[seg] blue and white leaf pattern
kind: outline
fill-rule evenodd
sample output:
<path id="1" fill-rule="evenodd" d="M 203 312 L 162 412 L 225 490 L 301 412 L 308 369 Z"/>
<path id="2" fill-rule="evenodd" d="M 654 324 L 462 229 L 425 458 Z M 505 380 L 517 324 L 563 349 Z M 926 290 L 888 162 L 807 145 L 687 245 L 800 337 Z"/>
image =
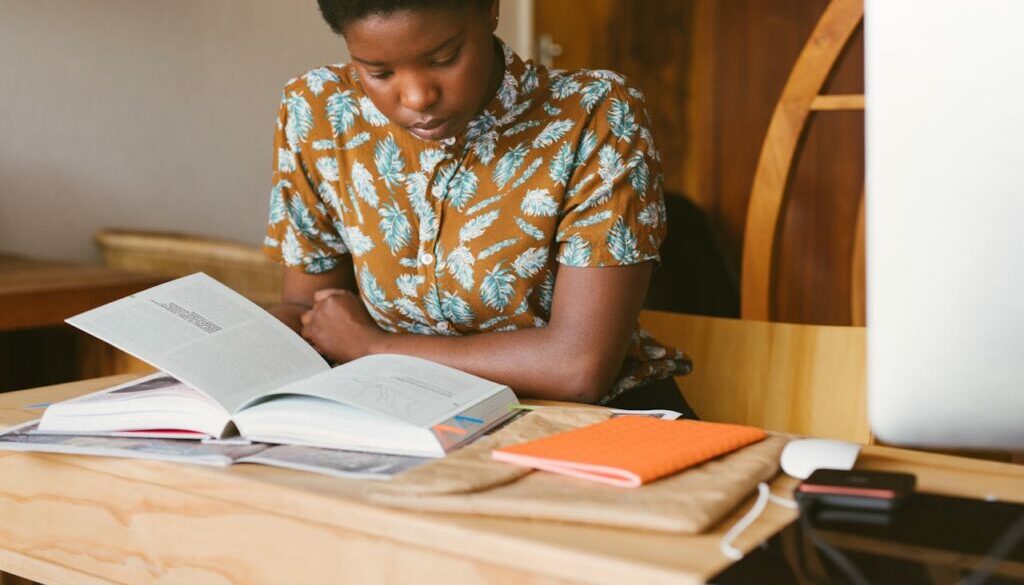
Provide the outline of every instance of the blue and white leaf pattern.
<path id="1" fill-rule="evenodd" d="M 316 164 L 317 169 L 323 179 L 329 181 L 338 181 L 340 178 L 338 163 L 336 159 L 332 157 L 321 157 L 317 159 Z"/>
<path id="2" fill-rule="evenodd" d="M 289 181 L 282 179 L 272 188 L 270 201 L 269 216 L 269 224 L 276 224 L 287 218 L 287 208 L 283 196 L 283 190 L 292 188 L 292 184 Z"/>
<path id="3" fill-rule="evenodd" d="M 318 96 L 322 93 L 325 82 L 340 82 L 339 78 L 332 71 L 325 67 L 321 67 L 309 71 L 301 77 L 305 80 L 307 86 L 314 96 Z"/>
<path id="4" fill-rule="evenodd" d="M 408 219 L 400 206 L 396 203 L 383 206 L 380 210 L 381 217 L 379 225 L 381 235 L 393 255 L 397 255 L 398 251 L 411 243 L 412 230 Z"/>
<path id="5" fill-rule="evenodd" d="M 376 278 L 372 273 L 367 265 L 364 264 L 359 276 L 359 290 L 364 299 L 380 310 L 385 311 L 392 307 L 392 303 L 387 300 L 384 290 L 380 287 Z"/>
<path id="6" fill-rule="evenodd" d="M 309 274 L 321 274 L 329 271 L 335 268 L 339 262 L 338 258 L 333 256 L 329 256 L 324 252 L 320 250 L 316 250 L 311 254 L 303 258 L 304 267 L 304 271 Z"/>
<path id="7" fill-rule="evenodd" d="M 354 184 L 356 192 L 362 200 L 374 208 L 379 207 L 379 200 L 376 188 L 371 174 L 361 162 L 355 161 L 352 166 L 351 177 Z"/>
<path id="8" fill-rule="evenodd" d="M 352 96 L 352 90 L 347 90 L 343 92 L 339 91 L 333 94 L 328 98 L 326 108 L 328 119 L 331 125 L 334 136 L 339 136 L 344 134 L 352 127 L 358 110 L 356 101 Z"/>
<path id="9" fill-rule="evenodd" d="M 428 324 L 427 316 L 424 313 L 414 301 L 406 297 L 398 297 L 393 303 L 400 313 L 406 317 L 418 323 L 424 324 Z"/>
<path id="10" fill-rule="evenodd" d="M 567 184 L 574 167 L 574 154 L 570 142 L 564 142 L 550 162 L 549 169 L 549 176 L 553 182 L 563 186 Z"/>
<path id="11" fill-rule="evenodd" d="M 510 72 L 506 70 L 501 85 L 498 90 L 497 97 L 506 110 L 511 110 L 518 99 L 518 83 L 514 76 Z"/>
<path id="12" fill-rule="evenodd" d="M 362 132 L 347 140 L 342 147 L 343 150 L 352 150 L 367 143 L 371 140 L 371 136 L 369 132 Z"/>
<path id="13" fill-rule="evenodd" d="M 529 94 L 538 88 L 539 80 L 536 67 L 528 63 L 526 69 L 520 79 L 520 86 L 523 94 Z"/>
<path id="14" fill-rule="evenodd" d="M 555 216 L 558 212 L 558 204 L 549 193 L 547 189 L 533 189 L 528 191 L 524 197 L 520 207 L 523 213 L 527 216 L 535 217 L 538 216 Z"/>
<path id="15" fill-rule="evenodd" d="M 442 308 L 441 303 L 440 294 L 436 284 L 432 284 L 423 298 L 425 308 L 429 317 L 435 321 L 445 321 L 447 318 Z"/>
<path id="16" fill-rule="evenodd" d="M 512 179 L 518 169 L 522 164 L 529 150 L 529 143 L 523 142 L 508 151 L 500 158 L 493 171 L 492 177 L 499 189 L 503 189 Z"/>
<path id="17" fill-rule="evenodd" d="M 388 118 L 382 114 L 372 101 L 366 96 L 359 97 L 359 107 L 362 113 L 363 118 L 372 126 L 379 127 L 387 125 L 389 122 Z"/>
<path id="18" fill-rule="evenodd" d="M 638 215 L 637 218 L 640 223 L 647 226 L 656 226 L 659 222 L 659 215 L 658 206 L 652 203 L 644 207 Z"/>
<path id="19" fill-rule="evenodd" d="M 520 238 L 510 238 L 501 241 L 486 248 L 477 255 L 477 260 L 483 260 L 504 249 L 515 244 Z"/>
<path id="20" fill-rule="evenodd" d="M 622 156 L 613 146 L 606 144 L 599 150 L 599 174 L 604 183 L 611 184 L 625 171 L 625 165 Z"/>
<path id="21" fill-rule="evenodd" d="M 314 151 L 319 151 L 330 150 L 334 149 L 336 144 L 333 139 L 320 139 L 312 142 L 312 147 Z"/>
<path id="22" fill-rule="evenodd" d="M 643 200 L 646 196 L 650 179 L 649 168 L 643 154 L 638 152 L 630 159 L 630 165 L 632 169 L 629 176 L 631 186 L 636 194 Z"/>
<path id="23" fill-rule="evenodd" d="M 592 152 L 597 145 L 597 137 L 595 132 L 588 128 L 581 139 L 575 155 L 574 167 L 578 167 L 584 164 L 590 157 Z"/>
<path id="24" fill-rule="evenodd" d="M 481 201 L 475 204 L 466 211 L 466 215 L 474 215 L 483 209 L 503 199 L 504 195 L 497 195 Z"/>
<path id="25" fill-rule="evenodd" d="M 364 219 L 358 199 L 356 194 L 354 190 L 351 185 L 346 185 L 346 192 L 348 196 L 350 202 L 351 202 L 359 224 L 364 224 Z"/>
<path id="26" fill-rule="evenodd" d="M 554 294 L 555 280 L 554 273 L 550 270 L 546 271 L 538 292 L 539 300 L 539 304 L 542 310 L 546 314 L 550 314 Z"/>
<path id="27" fill-rule="evenodd" d="M 455 323 L 466 326 L 471 326 L 476 319 L 476 316 L 470 304 L 456 294 L 448 291 L 445 291 L 440 301 L 440 308 L 444 318 Z"/>
<path id="28" fill-rule="evenodd" d="M 304 201 L 301 198 L 296 197 L 289 199 L 288 206 L 288 213 L 290 222 L 296 231 L 307 238 L 316 238 L 319 232 L 315 225 L 315 221 Z"/>
<path id="29" fill-rule="evenodd" d="M 278 171 L 282 173 L 293 173 L 296 169 L 296 158 L 293 152 L 284 148 L 279 148 L 277 157 L 278 159 Z"/>
<path id="30" fill-rule="evenodd" d="M 609 126 L 613 134 L 620 140 L 629 141 L 633 135 L 639 128 L 628 102 L 616 98 L 612 98 L 610 107 L 607 116 Z"/>
<path id="31" fill-rule="evenodd" d="M 358 226 L 351 226 L 346 228 L 345 232 L 345 240 L 348 247 L 352 254 L 358 257 L 372 250 L 375 245 L 373 240 L 364 234 Z"/>
<path id="32" fill-rule="evenodd" d="M 572 75 L 562 75 L 551 78 L 550 90 L 552 99 L 559 101 L 564 99 L 580 91 L 580 85 Z"/>
<path id="33" fill-rule="evenodd" d="M 498 311 L 503 311 L 510 303 L 515 291 L 514 285 L 515 277 L 510 271 L 502 266 L 502 262 L 498 262 L 493 269 L 487 272 L 481 281 L 480 296 L 484 305 Z"/>
<path id="34" fill-rule="evenodd" d="M 497 119 L 494 114 L 488 111 L 484 111 L 467 125 L 466 138 L 467 142 L 472 142 L 484 134 L 490 132 L 497 123 Z"/>
<path id="35" fill-rule="evenodd" d="M 586 110 L 588 114 L 592 112 L 594 107 L 602 101 L 612 89 L 611 81 L 600 79 L 587 84 L 582 90 L 580 104 Z"/>
<path id="36" fill-rule="evenodd" d="M 494 159 L 496 146 L 498 138 L 498 133 L 493 130 L 482 135 L 472 142 L 472 149 L 474 154 L 483 164 L 488 165 Z"/>
<path id="37" fill-rule="evenodd" d="M 512 266 L 515 272 L 519 277 L 526 278 L 530 278 L 537 274 L 547 264 L 549 249 L 545 246 L 529 248 L 517 256 L 513 262 Z"/>
<path id="38" fill-rule="evenodd" d="M 543 157 L 536 157 L 523 172 L 520 177 L 515 180 L 510 187 L 511 191 L 517 189 L 533 176 L 543 163 Z"/>
<path id="39" fill-rule="evenodd" d="M 321 200 L 331 207 L 337 217 L 341 217 L 344 213 L 348 211 L 348 208 L 340 198 L 333 186 L 330 182 L 324 181 L 318 185 L 318 194 Z"/>
<path id="40" fill-rule="evenodd" d="M 501 135 L 507 137 L 521 134 L 526 131 L 533 128 L 538 127 L 543 123 L 537 120 L 529 120 L 515 125 L 504 131 Z"/>
<path id="41" fill-rule="evenodd" d="M 553 105 L 546 101 L 542 106 L 546 114 L 550 116 L 556 116 L 561 115 L 562 109 L 557 107 Z"/>
<path id="42" fill-rule="evenodd" d="M 550 122 L 533 141 L 533 148 L 543 148 L 553 144 L 562 138 L 575 126 L 576 122 L 571 119 L 564 119 Z"/>
<path id="43" fill-rule="evenodd" d="M 605 210 L 580 219 L 572 223 L 572 227 L 578 228 L 592 226 L 606 221 L 611 218 L 613 214 L 611 210 Z"/>
<path id="44" fill-rule="evenodd" d="M 303 265 L 303 260 L 304 256 L 302 248 L 292 227 L 288 226 L 285 233 L 285 237 L 281 245 L 282 257 L 286 265 L 291 266 L 299 266 Z"/>
<path id="45" fill-rule="evenodd" d="M 422 173 L 432 173 L 437 165 L 438 164 L 446 159 L 447 155 L 443 149 L 431 148 L 422 151 L 419 156 L 419 161 Z"/>
<path id="46" fill-rule="evenodd" d="M 463 288 L 467 290 L 472 290 L 475 284 L 474 279 L 474 267 L 475 259 L 473 253 L 465 245 L 461 245 L 451 251 L 446 260 L 449 272 L 453 278 L 460 283 Z"/>
<path id="47" fill-rule="evenodd" d="M 515 220 L 518 227 L 527 235 L 536 240 L 543 240 L 547 237 L 544 231 L 528 222 L 524 219 L 520 217 L 516 217 Z"/>
<path id="48" fill-rule="evenodd" d="M 294 152 L 301 152 L 301 143 L 306 141 L 313 126 L 313 115 L 312 108 L 300 92 L 291 92 L 285 101 L 287 111 L 286 138 L 290 148 Z"/>
<path id="49" fill-rule="evenodd" d="M 396 286 L 403 295 L 414 298 L 418 296 L 418 287 L 425 282 L 425 276 L 418 274 L 403 274 L 396 278 Z"/>
<path id="50" fill-rule="evenodd" d="M 492 210 L 492 211 L 476 217 L 468 221 L 459 231 L 459 237 L 460 243 L 464 244 L 473 240 L 483 235 L 489 227 L 491 227 L 498 218 L 500 214 L 500 210 Z"/>
<path id="51" fill-rule="evenodd" d="M 389 189 L 393 189 L 395 185 L 404 181 L 404 175 L 405 161 L 397 144 L 394 138 L 390 133 L 385 139 L 378 141 L 375 150 L 375 155 L 374 160 L 379 174 L 384 181 Z"/>
<path id="52" fill-rule="evenodd" d="M 499 315 L 480 324 L 479 327 L 482 330 L 487 330 L 502 322 L 508 321 L 509 317 L 506 315 Z"/>
<path id="53" fill-rule="evenodd" d="M 337 254 L 348 254 L 349 250 L 346 243 L 341 235 L 344 233 L 344 227 L 337 224 L 335 224 L 335 229 L 338 230 L 337 233 L 333 233 L 327 230 L 324 230 L 321 235 L 321 240 L 326 247 Z"/>
<path id="54" fill-rule="evenodd" d="M 478 186 L 478 180 L 476 175 L 472 170 L 466 169 L 456 173 L 448 183 L 447 199 L 451 205 L 460 210 L 475 196 Z"/>
<path id="55" fill-rule="evenodd" d="M 591 256 L 591 250 L 590 243 L 584 239 L 578 234 L 573 234 L 563 246 L 557 261 L 565 266 L 580 267 L 585 267 L 590 264 Z"/>
<path id="56" fill-rule="evenodd" d="M 602 69 L 588 70 L 588 75 L 594 78 L 609 80 L 619 85 L 626 85 L 626 78 L 620 74 L 613 71 Z"/>
<path id="57" fill-rule="evenodd" d="M 264 246 L 272 248 L 276 248 L 281 244 L 277 239 L 273 238 L 269 236 L 264 236 L 263 243 Z"/>
<path id="58" fill-rule="evenodd" d="M 638 263 L 640 257 L 637 239 L 630 228 L 625 223 L 623 217 L 620 216 L 615 222 L 607 235 L 606 240 L 607 244 L 612 255 L 620 264 L 627 265 Z"/>

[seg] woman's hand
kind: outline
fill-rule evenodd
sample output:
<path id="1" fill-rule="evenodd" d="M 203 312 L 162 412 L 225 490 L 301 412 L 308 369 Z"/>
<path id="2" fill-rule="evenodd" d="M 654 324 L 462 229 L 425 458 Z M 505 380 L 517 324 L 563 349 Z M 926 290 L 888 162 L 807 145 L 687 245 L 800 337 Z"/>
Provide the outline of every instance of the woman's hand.
<path id="1" fill-rule="evenodd" d="M 348 290 L 340 289 L 324 289 L 314 293 L 314 307 L 302 315 L 302 336 L 308 341 L 323 355 L 334 361 L 343 363 L 371 354 L 373 350 L 387 334 L 379 328 L 366 309 L 358 295 Z"/>

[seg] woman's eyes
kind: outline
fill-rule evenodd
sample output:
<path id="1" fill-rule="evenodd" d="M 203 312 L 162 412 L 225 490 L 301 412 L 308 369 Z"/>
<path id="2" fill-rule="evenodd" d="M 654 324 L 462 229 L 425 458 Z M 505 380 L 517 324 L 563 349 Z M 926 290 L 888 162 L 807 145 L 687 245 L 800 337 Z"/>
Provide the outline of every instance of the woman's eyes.
<path id="1" fill-rule="evenodd" d="M 442 59 L 437 59 L 431 62 L 432 66 L 442 67 L 447 66 L 453 64 L 459 55 L 458 51 L 449 56 Z"/>
<path id="2" fill-rule="evenodd" d="M 382 72 L 369 72 L 370 77 L 380 80 L 384 80 L 388 78 L 393 74 L 389 71 L 384 71 Z"/>

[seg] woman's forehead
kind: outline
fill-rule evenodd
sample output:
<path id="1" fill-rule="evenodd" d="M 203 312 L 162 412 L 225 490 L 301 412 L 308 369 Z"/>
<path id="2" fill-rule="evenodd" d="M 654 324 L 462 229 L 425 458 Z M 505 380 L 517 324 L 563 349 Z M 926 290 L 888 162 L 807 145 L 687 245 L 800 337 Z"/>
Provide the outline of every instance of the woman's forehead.
<path id="1" fill-rule="evenodd" d="M 364 64 L 394 64 L 417 61 L 449 47 L 454 47 L 471 29 L 475 19 L 482 18 L 475 11 L 440 9 L 405 10 L 382 14 L 370 15 L 346 24 L 344 34 L 351 56 Z"/>

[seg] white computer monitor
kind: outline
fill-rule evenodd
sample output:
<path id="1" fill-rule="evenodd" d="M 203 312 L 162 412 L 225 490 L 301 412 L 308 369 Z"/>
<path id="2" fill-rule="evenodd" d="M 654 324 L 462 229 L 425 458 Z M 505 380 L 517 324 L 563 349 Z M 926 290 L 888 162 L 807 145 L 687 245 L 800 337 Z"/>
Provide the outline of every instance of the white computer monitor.
<path id="1" fill-rule="evenodd" d="M 868 408 L 871 427 L 882 442 L 909 446 L 1007 449 L 1024 451 L 1024 27 L 1024 0 L 867 0 L 865 5 L 866 107 L 866 199 L 868 362 Z"/>

